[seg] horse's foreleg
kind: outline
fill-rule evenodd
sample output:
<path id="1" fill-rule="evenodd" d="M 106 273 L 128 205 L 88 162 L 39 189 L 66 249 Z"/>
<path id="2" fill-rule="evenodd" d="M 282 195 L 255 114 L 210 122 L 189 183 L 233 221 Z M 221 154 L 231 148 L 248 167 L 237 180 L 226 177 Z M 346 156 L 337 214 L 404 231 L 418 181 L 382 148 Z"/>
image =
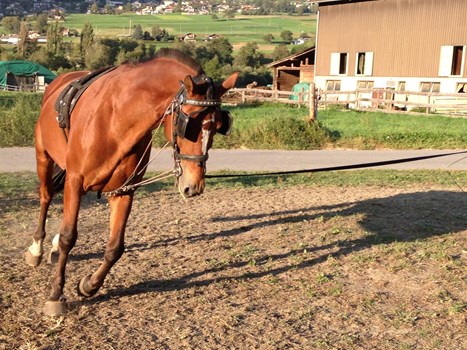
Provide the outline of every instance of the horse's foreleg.
<path id="1" fill-rule="evenodd" d="M 63 292 L 65 281 L 65 271 L 69 253 L 74 246 L 77 238 L 77 222 L 82 193 L 82 185 L 78 178 L 67 175 L 64 191 L 64 198 L 63 221 L 60 229 L 59 244 L 59 253 L 55 273 L 52 280 L 52 290 L 44 309 L 44 314 L 51 316 L 57 316 L 63 314 L 66 308 L 65 299 Z"/>
<path id="2" fill-rule="evenodd" d="M 124 236 L 126 224 L 130 213 L 133 199 L 133 192 L 127 195 L 111 197 L 109 199 L 110 208 L 111 212 L 110 217 L 110 236 L 105 249 L 104 260 L 99 268 L 91 275 L 86 276 L 82 278 L 78 286 L 78 293 L 85 297 L 91 297 L 98 291 L 103 284 L 106 277 L 113 265 L 117 262 L 124 252 Z"/>
<path id="3" fill-rule="evenodd" d="M 38 266 L 41 262 L 43 254 L 43 244 L 46 234 L 45 227 L 48 209 L 52 200 L 53 196 L 52 176 L 54 163 L 53 160 L 44 152 L 38 151 L 36 152 L 37 166 L 37 172 L 40 183 L 39 191 L 40 203 L 40 212 L 38 225 L 33 237 L 33 242 L 26 252 L 25 257 L 27 264 L 34 267 Z"/>

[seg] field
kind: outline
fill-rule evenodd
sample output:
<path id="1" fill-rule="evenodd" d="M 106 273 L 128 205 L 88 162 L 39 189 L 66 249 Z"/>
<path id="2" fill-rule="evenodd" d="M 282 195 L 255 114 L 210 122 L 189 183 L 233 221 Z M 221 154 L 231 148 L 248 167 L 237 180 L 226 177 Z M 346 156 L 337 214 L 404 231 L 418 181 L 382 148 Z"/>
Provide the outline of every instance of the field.
<path id="1" fill-rule="evenodd" d="M 290 30 L 296 39 L 303 32 L 314 35 L 316 28 L 316 16 L 237 16 L 233 19 L 225 19 L 213 20 L 210 15 L 183 15 L 175 14 L 139 16 L 132 14 L 126 14 L 115 16 L 72 14 L 65 20 L 65 25 L 71 29 L 77 29 L 80 33 L 86 21 L 92 24 L 96 35 L 100 36 L 115 37 L 119 35 L 131 33 L 130 27 L 140 24 L 144 30 L 151 32 L 152 26 L 158 26 L 167 30 L 170 35 L 183 35 L 190 32 L 196 34 L 199 40 L 210 34 L 217 34 L 227 38 L 232 45 L 255 41 L 259 44 L 266 44 L 263 39 L 265 34 L 273 34 L 276 41 L 281 41 L 280 33 L 285 30 Z"/>
<path id="2" fill-rule="evenodd" d="M 12 186 L 22 178 L 17 175 L 6 191 L 2 188 L 0 198 L 0 256 L 2 263 L 0 274 L 0 349 L 374 349 L 427 349 L 460 350 L 466 346 L 466 275 L 467 201 L 465 193 L 449 184 L 444 185 L 430 177 L 419 183 L 350 184 L 336 185 L 289 185 L 279 179 L 266 186 L 209 186 L 205 194 L 185 202 L 172 190 L 163 190 L 156 193 L 141 192 L 137 197 L 127 231 L 125 254 L 112 271 L 100 292 L 92 299 L 82 299 L 75 293 L 75 285 L 80 278 L 96 269 L 102 258 L 109 212 L 105 201 L 87 197 L 82 206 L 79 225 L 80 235 L 68 266 L 66 292 L 70 306 L 67 316 L 51 319 L 40 314 L 49 289 L 52 266 L 44 264 L 34 270 L 25 265 L 23 254 L 30 242 L 38 213 L 37 198 L 28 190 Z M 48 221 L 48 233 L 55 234 L 60 224 L 62 207 L 59 200 L 52 205 Z"/>

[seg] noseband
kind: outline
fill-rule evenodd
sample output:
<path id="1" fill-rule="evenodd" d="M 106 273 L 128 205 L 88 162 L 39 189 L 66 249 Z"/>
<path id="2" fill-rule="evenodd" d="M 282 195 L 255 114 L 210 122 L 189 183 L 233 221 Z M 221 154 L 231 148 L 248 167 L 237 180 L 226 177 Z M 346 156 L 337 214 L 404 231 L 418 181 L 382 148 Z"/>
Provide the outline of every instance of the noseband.
<path id="1" fill-rule="evenodd" d="M 221 100 L 212 98 L 214 90 L 212 79 L 204 75 L 200 75 L 192 79 L 195 83 L 201 81 L 206 82 L 210 85 L 207 90 L 205 100 L 191 99 L 187 97 L 187 91 L 183 82 L 180 82 L 181 86 L 178 92 L 167 110 L 166 114 L 173 114 L 173 129 L 171 142 L 173 149 L 173 154 L 176 165 L 175 170 L 176 178 L 180 177 L 182 173 L 182 169 L 180 164 L 181 160 L 196 162 L 200 166 L 204 168 L 209 155 L 208 154 L 208 147 L 210 132 L 210 130 L 202 129 L 202 155 L 192 155 L 180 153 L 180 149 L 177 143 L 177 137 L 185 138 L 188 127 L 191 119 L 193 119 L 193 114 L 198 114 L 210 107 L 219 107 L 221 104 Z M 191 114 L 186 114 L 182 109 L 182 105 L 190 105 L 194 106 L 205 107 L 204 109 L 195 112 Z M 203 121 L 203 125 L 210 122 L 214 122 L 214 115 L 211 120 Z"/>

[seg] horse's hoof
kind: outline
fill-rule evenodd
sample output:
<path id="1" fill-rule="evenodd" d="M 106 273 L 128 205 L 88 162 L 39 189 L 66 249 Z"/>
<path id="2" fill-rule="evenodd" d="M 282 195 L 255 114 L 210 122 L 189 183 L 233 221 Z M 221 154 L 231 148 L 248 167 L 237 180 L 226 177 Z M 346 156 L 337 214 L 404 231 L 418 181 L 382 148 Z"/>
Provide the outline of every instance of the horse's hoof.
<path id="1" fill-rule="evenodd" d="M 65 301 L 47 301 L 44 306 L 43 311 L 43 313 L 47 316 L 51 316 L 55 317 L 64 315 L 65 314 L 67 310 Z"/>
<path id="2" fill-rule="evenodd" d="M 91 275 L 87 275 L 80 280 L 77 287 L 77 291 L 80 296 L 88 298 L 91 297 L 96 294 L 99 288 L 94 289 L 89 286 L 89 282 L 91 277 Z"/>
<path id="3" fill-rule="evenodd" d="M 36 256 L 32 255 L 32 254 L 29 249 L 28 249 L 25 254 L 25 260 L 28 265 L 32 267 L 36 267 L 39 266 L 42 260 L 42 255 Z"/>
<path id="4" fill-rule="evenodd" d="M 58 262 L 59 252 L 58 250 L 51 250 L 49 254 L 48 253 L 47 262 L 49 264 L 54 264 Z"/>

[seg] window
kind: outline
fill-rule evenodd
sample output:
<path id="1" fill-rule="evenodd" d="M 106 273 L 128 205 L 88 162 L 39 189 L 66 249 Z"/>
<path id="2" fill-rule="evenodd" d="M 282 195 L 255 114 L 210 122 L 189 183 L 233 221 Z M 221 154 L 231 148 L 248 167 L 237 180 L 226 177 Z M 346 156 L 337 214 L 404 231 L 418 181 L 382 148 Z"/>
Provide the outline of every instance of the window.
<path id="1" fill-rule="evenodd" d="M 331 53 L 331 60 L 330 75 L 345 75 L 347 74 L 348 54 L 346 53 Z"/>
<path id="2" fill-rule="evenodd" d="M 434 93 L 440 92 L 440 83 L 438 82 L 422 82 L 420 85 L 420 91 L 423 92 L 436 92 Z"/>
<path id="3" fill-rule="evenodd" d="M 406 82 L 404 81 L 400 81 L 399 83 L 398 81 L 398 86 L 397 90 L 400 91 L 405 91 L 406 87 Z"/>
<path id="4" fill-rule="evenodd" d="M 341 89 L 341 81 L 339 80 L 327 80 L 326 83 L 326 90 L 329 91 L 340 91 Z"/>
<path id="5" fill-rule="evenodd" d="M 344 75 L 342 74 L 347 74 L 347 53 L 341 53 L 340 56 L 339 73 L 339 74 Z"/>
<path id="6" fill-rule="evenodd" d="M 453 49 L 453 56 L 451 70 L 451 75 L 461 75 L 461 70 L 463 58 L 463 46 L 454 46 Z"/>
<path id="7" fill-rule="evenodd" d="M 372 81 L 358 81 L 357 84 L 357 88 L 360 89 L 369 89 L 373 88 L 374 84 L 374 82 Z"/>
<path id="8" fill-rule="evenodd" d="M 457 86 L 456 92 L 459 93 L 467 93 L 467 83 L 465 82 L 460 82 L 462 83 L 458 83 Z"/>
<path id="9" fill-rule="evenodd" d="M 356 75 L 361 75 L 370 76 L 372 75 L 373 63 L 373 52 L 358 52 L 356 58 Z"/>
<path id="10" fill-rule="evenodd" d="M 465 46 L 442 46 L 441 49 L 440 55 L 439 76 L 461 76 L 463 71 L 465 54 Z"/>

